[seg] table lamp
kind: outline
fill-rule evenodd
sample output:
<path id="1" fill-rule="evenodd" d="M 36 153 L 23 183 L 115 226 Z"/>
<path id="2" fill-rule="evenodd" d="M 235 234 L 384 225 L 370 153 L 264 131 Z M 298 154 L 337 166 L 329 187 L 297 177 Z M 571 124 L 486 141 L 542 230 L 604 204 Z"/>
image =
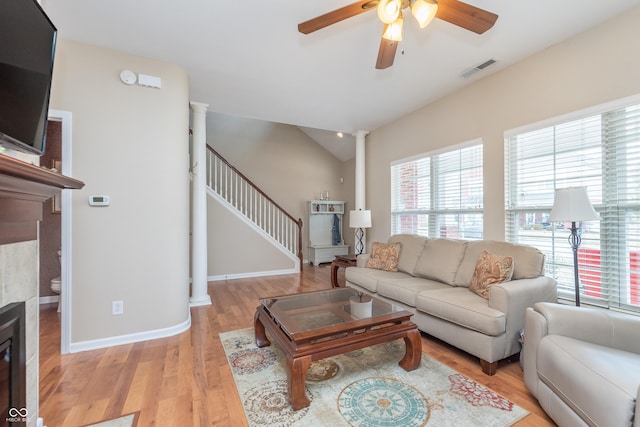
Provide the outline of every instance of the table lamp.
<path id="1" fill-rule="evenodd" d="M 371 210 L 361 210 L 351 210 L 349 218 L 349 228 L 356 228 L 356 255 L 362 254 L 364 250 L 364 245 L 362 240 L 364 235 L 364 228 L 371 228 Z"/>

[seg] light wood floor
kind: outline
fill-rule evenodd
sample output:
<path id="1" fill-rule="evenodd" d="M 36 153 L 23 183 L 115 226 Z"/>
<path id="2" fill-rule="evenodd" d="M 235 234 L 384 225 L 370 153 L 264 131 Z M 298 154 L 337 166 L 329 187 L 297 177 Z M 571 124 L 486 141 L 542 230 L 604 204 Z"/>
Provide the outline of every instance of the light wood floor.
<path id="1" fill-rule="evenodd" d="M 330 288 L 330 266 L 313 267 L 305 265 L 303 274 L 297 274 L 209 283 L 209 293 L 213 302 L 212 306 L 191 308 L 192 326 L 190 330 L 174 337 L 61 356 L 59 352 L 60 326 L 55 304 L 41 307 L 40 350 L 40 415 L 48 427 L 76 427 L 139 411 L 138 427 L 157 426 L 247 426 L 244 414 L 225 355 L 217 333 L 251 326 L 258 297 Z M 490 377 L 482 373 L 477 359 L 423 333 L 423 352 L 502 395 L 530 412 L 517 426 L 554 426 L 524 385 L 522 371 L 517 360 L 500 364 L 497 374 Z"/>

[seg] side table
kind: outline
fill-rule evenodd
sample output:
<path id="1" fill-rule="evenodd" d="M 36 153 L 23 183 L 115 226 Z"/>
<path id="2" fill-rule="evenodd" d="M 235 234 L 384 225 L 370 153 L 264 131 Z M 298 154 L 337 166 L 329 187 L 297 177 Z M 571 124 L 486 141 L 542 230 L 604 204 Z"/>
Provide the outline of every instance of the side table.
<path id="1" fill-rule="evenodd" d="M 331 282 L 332 288 L 344 287 L 339 285 L 337 278 L 337 273 L 339 267 L 345 268 L 353 266 L 356 266 L 356 255 L 337 255 L 333 261 L 331 265 Z"/>

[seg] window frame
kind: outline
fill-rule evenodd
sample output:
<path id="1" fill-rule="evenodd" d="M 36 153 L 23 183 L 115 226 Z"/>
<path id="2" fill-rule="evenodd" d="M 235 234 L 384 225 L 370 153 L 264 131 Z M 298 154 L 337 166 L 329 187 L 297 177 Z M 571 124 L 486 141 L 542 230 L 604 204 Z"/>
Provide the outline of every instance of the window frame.
<path id="1" fill-rule="evenodd" d="M 465 142 L 444 148 L 393 161 L 390 164 L 391 200 L 391 234 L 408 233 L 420 235 L 427 237 L 443 237 L 477 239 L 482 239 L 484 232 L 484 152 L 484 146 L 482 138 L 477 138 Z M 470 198 L 478 202 L 475 207 L 464 206 L 461 197 L 448 199 L 440 194 L 446 192 L 438 190 L 447 185 L 445 173 L 439 173 L 439 167 L 448 155 L 454 155 L 468 149 L 480 150 L 472 160 L 480 164 L 478 166 L 464 167 L 449 170 L 455 180 L 455 173 L 462 173 L 476 170 L 473 174 L 480 179 L 480 184 L 475 180 L 475 187 L 480 189 L 480 195 Z M 411 176 L 414 180 L 416 187 L 421 179 L 427 180 L 422 185 L 428 188 L 428 192 L 415 192 L 414 201 L 420 199 L 423 203 L 427 203 L 428 207 L 423 206 L 406 208 L 401 207 L 402 201 L 408 199 L 401 196 L 402 186 L 397 180 L 399 172 L 396 168 L 416 162 L 415 168 L 423 168 L 428 171 L 428 176 L 417 173 Z M 471 190 L 470 186 L 463 190 L 462 177 L 458 177 L 460 184 L 458 190 L 459 195 Z M 410 219 L 411 229 L 402 226 L 402 217 Z M 471 222 L 474 227 L 465 227 L 465 219 Z M 449 207 L 453 203 L 459 206 L 454 208 Z M 423 161 L 429 165 L 416 163 Z"/>
<path id="2" fill-rule="evenodd" d="M 637 227 L 637 220 L 629 217 L 640 213 L 640 195 L 630 203 L 619 203 L 617 199 L 610 196 L 615 190 L 610 182 L 623 178 L 628 182 L 635 174 L 621 174 L 616 170 L 622 165 L 628 165 L 626 159 L 612 161 L 608 158 L 612 146 L 638 149 L 637 129 L 632 127 L 634 137 L 629 144 L 621 143 L 619 137 L 607 139 L 608 119 L 617 112 L 624 109 L 640 108 L 640 95 L 635 95 L 507 131 L 504 134 L 505 164 L 505 236 L 508 241 L 519 243 L 515 219 L 518 214 L 544 215 L 550 213 L 551 205 L 521 206 L 514 202 L 517 198 L 518 188 L 511 176 L 518 159 L 513 159 L 509 139 L 526 134 L 597 116 L 600 121 L 600 147 L 601 173 L 599 177 L 600 194 L 589 195 L 595 208 L 603 219 L 597 224 L 598 230 L 597 250 L 585 251 L 579 251 L 580 281 L 589 284 L 589 275 L 593 275 L 599 281 L 598 285 L 602 292 L 600 296 L 590 297 L 581 292 L 581 300 L 583 304 L 605 307 L 614 310 L 630 312 L 640 315 L 640 303 L 633 287 L 634 278 L 638 280 L 638 250 L 633 250 L 629 242 L 632 238 L 637 248 L 639 235 L 631 236 L 622 233 L 631 223 Z M 567 250 L 560 245 L 568 246 L 569 242 L 552 237 L 551 251 L 545 251 L 546 261 L 546 273 L 557 279 L 559 300 L 575 301 L 573 274 L 573 261 L 562 266 L 556 261 L 555 254 Z M 556 277 L 561 268 L 572 270 L 568 282 L 566 274 Z M 589 256 L 596 256 L 598 260 L 590 262 L 598 268 L 593 268 L 590 264 Z M 561 188 L 570 185 L 559 185 L 554 175 L 554 187 Z M 637 113 L 628 115 L 636 119 Z M 554 146 L 553 159 L 557 154 Z M 582 227 L 591 223 L 578 224 Z M 614 118 L 613 127 L 617 125 Z"/>

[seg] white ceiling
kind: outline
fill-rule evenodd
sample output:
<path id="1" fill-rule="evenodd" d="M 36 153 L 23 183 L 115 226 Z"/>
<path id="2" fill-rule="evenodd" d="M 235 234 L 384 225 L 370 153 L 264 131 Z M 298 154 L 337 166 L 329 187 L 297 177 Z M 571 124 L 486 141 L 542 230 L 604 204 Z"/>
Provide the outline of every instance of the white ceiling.
<path id="1" fill-rule="evenodd" d="M 358 130 L 371 131 L 443 96 L 640 4 L 640 0 L 508 0 L 467 0 L 469 4 L 497 13 L 499 17 L 494 27 L 481 36 L 437 19 L 421 31 L 411 16 L 406 18 L 404 40 L 399 45 L 394 65 L 386 70 L 376 70 L 375 65 L 382 28 L 374 10 L 349 19 L 308 35 L 297 32 L 297 24 L 348 4 L 356 0 L 255 0 L 233 1 L 209 0 L 42 0 L 43 6 L 63 37 L 175 63 L 186 69 L 190 79 L 191 100 L 210 104 L 209 110 L 226 114 L 296 125 L 343 161 L 353 157 L 353 133 Z M 496 64 L 466 79 L 460 74 L 489 59 L 496 59 Z M 345 132 L 345 139 L 336 138 L 335 131 Z"/>

